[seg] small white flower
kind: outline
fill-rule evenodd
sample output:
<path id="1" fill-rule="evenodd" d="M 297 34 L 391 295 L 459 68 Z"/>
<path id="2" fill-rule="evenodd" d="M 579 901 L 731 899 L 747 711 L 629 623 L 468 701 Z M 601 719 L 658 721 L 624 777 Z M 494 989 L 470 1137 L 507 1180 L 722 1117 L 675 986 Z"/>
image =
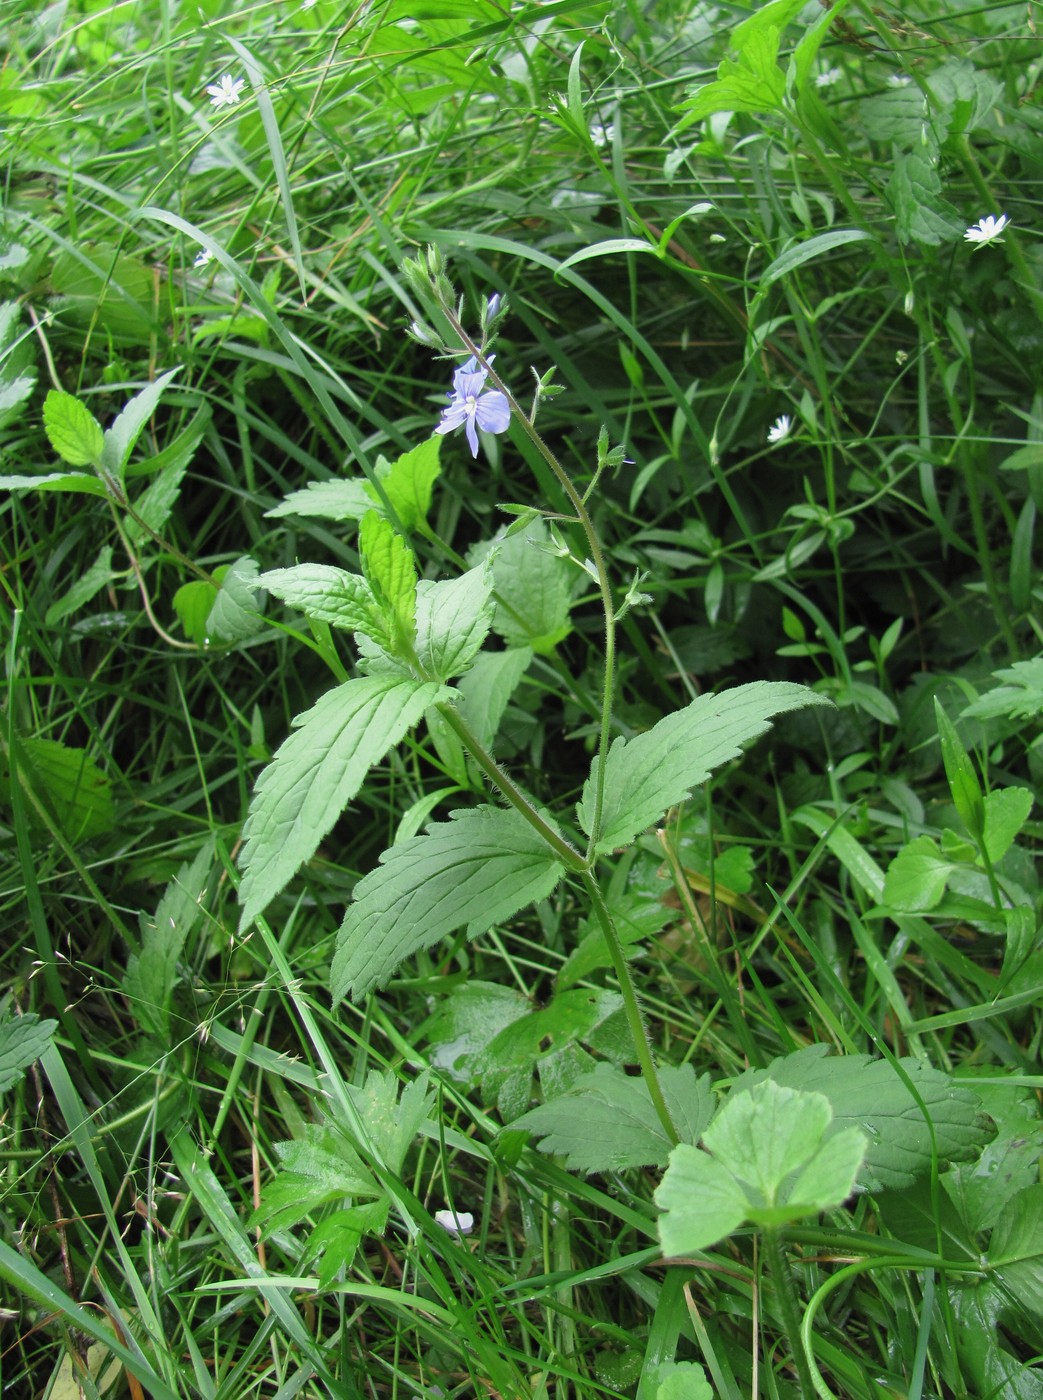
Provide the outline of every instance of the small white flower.
<path id="1" fill-rule="evenodd" d="M 784 441 L 790 434 L 792 427 L 792 420 L 789 414 L 783 414 L 778 417 L 768 432 L 767 437 L 769 444 L 776 445 Z"/>
<path id="2" fill-rule="evenodd" d="M 225 74 L 215 83 L 207 86 L 206 91 L 210 97 L 212 106 L 217 110 L 229 105 L 238 105 L 240 101 L 240 95 L 245 85 L 245 80 L 241 78 L 235 79 L 229 74 Z"/>
<path id="3" fill-rule="evenodd" d="M 991 243 L 1005 241 L 1000 236 L 1009 222 L 1008 216 L 1004 214 L 997 217 L 990 215 L 981 218 L 976 225 L 969 227 L 964 234 L 965 240 L 980 246 L 984 246 Z"/>
<path id="4" fill-rule="evenodd" d="M 466 1212 L 455 1213 L 447 1208 L 434 1212 L 434 1220 L 453 1236 L 469 1235 L 474 1229 L 474 1215 Z"/>
<path id="5" fill-rule="evenodd" d="M 818 88 L 826 88 L 832 86 L 842 78 L 843 74 L 842 69 L 835 67 L 831 67 L 814 77 L 814 85 Z"/>
<path id="6" fill-rule="evenodd" d="M 196 256 L 193 263 L 193 267 L 197 269 L 204 269 L 213 259 L 213 254 L 208 248 L 203 248 Z"/>
<path id="7" fill-rule="evenodd" d="M 610 136 L 609 129 L 603 124 L 599 122 L 595 122 L 591 124 L 589 133 L 592 143 L 595 147 L 603 147 L 608 144 Z"/>
<path id="8" fill-rule="evenodd" d="M 902 73 L 890 73 L 887 78 L 887 85 L 895 89 L 907 87 L 911 84 L 912 80 L 910 75 Z"/>

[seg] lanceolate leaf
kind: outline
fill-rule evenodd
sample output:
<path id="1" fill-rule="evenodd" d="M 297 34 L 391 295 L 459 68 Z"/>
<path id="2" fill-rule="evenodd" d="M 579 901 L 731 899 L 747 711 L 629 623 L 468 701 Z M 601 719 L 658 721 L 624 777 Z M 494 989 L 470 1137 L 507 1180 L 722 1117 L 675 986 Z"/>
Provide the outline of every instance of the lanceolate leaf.
<path id="1" fill-rule="evenodd" d="M 686 798 L 715 768 L 739 755 L 742 745 L 766 732 L 773 716 L 808 705 L 828 702 L 803 686 L 782 682 L 755 682 L 715 695 L 702 695 L 686 707 L 658 722 L 652 729 L 629 740 L 617 738 L 608 752 L 601 828 L 596 849 L 600 852 L 627 845 L 646 827 L 660 818 L 667 808 Z M 584 830 L 591 835 L 594 821 L 595 785 L 599 762 L 596 758 L 579 807 L 579 818 Z"/>
<path id="2" fill-rule="evenodd" d="M 183 864 L 166 889 L 153 917 L 141 917 L 142 949 L 129 957 L 123 987 L 135 1018 L 143 1029 L 165 1040 L 170 1037 L 170 1003 L 178 978 L 177 967 L 186 938 L 202 914 L 202 902 L 214 852 L 213 842 L 207 839 L 192 863 Z"/>
<path id="3" fill-rule="evenodd" d="M 206 639 L 219 644 L 238 642 L 256 634 L 263 626 L 263 601 L 256 594 L 259 565 L 249 556 L 242 556 L 232 564 L 215 570 L 214 577 L 219 586 L 205 624 Z"/>
<path id="4" fill-rule="evenodd" d="M 545 843 L 517 812 L 486 807 L 452 814 L 450 821 L 431 825 L 426 833 L 386 850 L 379 867 L 360 881 L 340 932 L 330 983 L 334 1004 L 350 993 L 357 998 L 387 980 L 406 957 L 462 927 L 471 938 L 552 892 L 564 870 Z"/>
<path id="5" fill-rule="evenodd" d="M 387 520 L 371 510 L 362 520 L 359 535 L 359 545 L 365 577 L 386 618 L 388 651 L 399 655 L 399 641 L 413 642 L 416 599 L 416 571 L 413 553 Z M 384 638 L 376 638 L 383 644 Z"/>
<path id="6" fill-rule="evenodd" d="M 104 435 L 103 464 L 113 475 L 122 481 L 129 457 L 138 438 L 154 412 L 167 385 L 179 371 L 179 367 L 162 374 L 154 381 L 146 385 L 125 407 Z"/>
<path id="7" fill-rule="evenodd" d="M 436 582 L 422 581 L 417 586 L 416 622 L 416 647 L 418 657 L 427 672 L 443 682 L 467 670 L 480 649 L 489 631 L 494 609 L 492 598 L 492 573 L 488 562 L 453 579 Z"/>
<path id="8" fill-rule="evenodd" d="M 313 708 L 294 720 L 294 729 L 259 779 L 244 829 L 241 929 L 260 913 L 312 854 L 363 782 L 367 772 L 416 724 L 430 705 L 451 699 L 452 692 L 442 686 L 393 675 L 375 675 L 353 679 L 325 694 Z"/>
<path id="9" fill-rule="evenodd" d="M 333 566 L 307 563 L 288 568 L 268 571 L 258 579 L 258 584 L 292 606 L 299 608 L 309 616 L 343 629 L 368 631 L 373 625 L 376 605 L 369 586 L 364 578 Z"/>

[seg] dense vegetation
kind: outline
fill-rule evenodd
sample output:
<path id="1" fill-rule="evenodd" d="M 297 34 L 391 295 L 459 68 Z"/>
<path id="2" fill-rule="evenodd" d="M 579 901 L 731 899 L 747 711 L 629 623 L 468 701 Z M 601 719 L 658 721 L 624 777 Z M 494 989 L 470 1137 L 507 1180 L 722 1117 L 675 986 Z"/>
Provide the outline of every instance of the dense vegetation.
<path id="1" fill-rule="evenodd" d="M 990 3 L 396 0 L 32 5 L 9 0 L 0 37 L 4 196 L 0 228 L 0 615 L 7 691 L 0 717 L 0 1386 L 5 1396 L 637 1398 L 1043 1396 L 1042 941 L 1037 809 L 1043 694 L 1039 513 L 1043 505 L 1043 69 L 1033 6 Z"/>

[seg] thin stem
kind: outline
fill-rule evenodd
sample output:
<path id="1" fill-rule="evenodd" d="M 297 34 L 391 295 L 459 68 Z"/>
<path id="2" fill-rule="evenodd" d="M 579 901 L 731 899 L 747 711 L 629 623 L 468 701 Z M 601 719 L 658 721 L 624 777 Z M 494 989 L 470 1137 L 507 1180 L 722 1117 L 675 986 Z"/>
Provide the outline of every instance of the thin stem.
<path id="1" fill-rule="evenodd" d="M 603 932 L 623 999 L 625 1013 L 640 1067 L 654 1107 L 666 1134 L 673 1145 L 680 1143 L 680 1136 L 671 1117 L 659 1079 L 649 1038 L 640 1007 L 636 988 L 609 910 L 595 875 L 589 870 L 583 874 L 582 879 Z"/>
<path id="2" fill-rule="evenodd" d="M 803 1400 L 813 1400 L 816 1390 L 802 1340 L 796 1291 L 778 1230 L 765 1229 L 761 1233 L 763 1256 L 766 1260 L 784 1330 L 788 1343 Z"/>

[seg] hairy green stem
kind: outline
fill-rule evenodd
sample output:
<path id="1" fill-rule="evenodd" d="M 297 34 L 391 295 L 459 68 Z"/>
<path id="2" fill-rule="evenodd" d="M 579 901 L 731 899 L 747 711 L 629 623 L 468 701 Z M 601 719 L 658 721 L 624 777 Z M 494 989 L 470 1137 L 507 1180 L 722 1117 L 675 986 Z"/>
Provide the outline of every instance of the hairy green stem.
<path id="1" fill-rule="evenodd" d="M 666 1134 L 674 1146 L 680 1141 L 680 1136 L 671 1117 L 660 1082 L 645 1024 L 641 1013 L 637 991 L 619 937 L 596 876 L 590 870 L 583 874 L 582 879 L 603 932 L 623 999 L 625 1013 L 640 1067 L 654 1107 Z"/>
<path id="2" fill-rule="evenodd" d="M 776 1301 L 796 1372 L 802 1400 L 814 1400 L 816 1390 L 802 1340 L 797 1296 L 792 1276 L 782 1245 L 781 1236 L 779 1230 L 765 1229 L 761 1234 L 763 1253 L 774 1289 Z"/>

